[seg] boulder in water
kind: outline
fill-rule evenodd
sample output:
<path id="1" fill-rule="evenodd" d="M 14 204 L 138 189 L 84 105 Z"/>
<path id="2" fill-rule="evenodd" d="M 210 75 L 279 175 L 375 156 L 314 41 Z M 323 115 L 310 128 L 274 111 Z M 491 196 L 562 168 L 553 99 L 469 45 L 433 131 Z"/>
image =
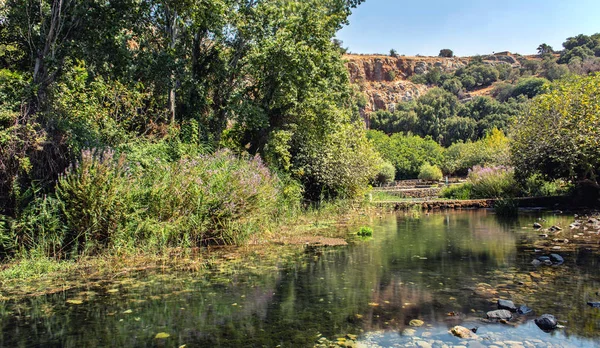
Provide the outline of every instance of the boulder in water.
<path id="1" fill-rule="evenodd" d="M 512 314 L 510 311 L 503 309 L 499 310 L 496 310 L 487 312 L 487 319 L 494 320 L 508 320 L 512 319 Z"/>
<path id="2" fill-rule="evenodd" d="M 514 312 L 518 309 L 517 308 L 514 304 L 513 301 L 501 299 L 499 299 L 497 303 L 498 307 L 498 309 L 503 309 L 508 310 L 512 312 Z"/>
<path id="3" fill-rule="evenodd" d="M 457 337 L 467 339 L 471 339 L 478 338 L 478 336 L 473 332 L 467 328 L 465 327 L 460 326 L 456 326 L 452 328 L 451 327 L 450 332 L 451 334 Z"/>
<path id="4" fill-rule="evenodd" d="M 517 313 L 521 314 L 522 315 L 527 315 L 533 313 L 533 310 L 527 306 L 526 305 L 522 305 L 517 309 Z"/>
<path id="5" fill-rule="evenodd" d="M 543 315 L 536 319 L 535 318 L 535 323 L 541 330 L 545 331 L 549 331 L 553 330 L 557 328 L 558 323 L 556 319 L 553 315 L 547 314 L 543 314 Z"/>
<path id="6" fill-rule="evenodd" d="M 550 260 L 555 264 L 559 264 L 559 265 L 564 263 L 564 258 L 558 254 L 551 254 L 550 256 Z"/>

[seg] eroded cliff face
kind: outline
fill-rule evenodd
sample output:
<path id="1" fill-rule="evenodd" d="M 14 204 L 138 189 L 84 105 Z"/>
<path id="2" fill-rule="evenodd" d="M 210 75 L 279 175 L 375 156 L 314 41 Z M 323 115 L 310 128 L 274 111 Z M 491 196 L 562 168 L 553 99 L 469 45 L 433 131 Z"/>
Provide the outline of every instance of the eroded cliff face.
<path id="1" fill-rule="evenodd" d="M 378 110 L 393 110 L 397 103 L 409 101 L 417 98 L 426 92 L 429 88 L 425 85 L 412 83 L 409 79 L 416 74 L 424 74 L 436 67 L 440 68 L 443 72 L 452 72 L 468 64 L 469 58 L 412 57 L 395 57 L 375 55 L 345 55 L 351 82 L 358 85 L 367 97 L 367 104 L 364 110 L 366 113 Z"/>

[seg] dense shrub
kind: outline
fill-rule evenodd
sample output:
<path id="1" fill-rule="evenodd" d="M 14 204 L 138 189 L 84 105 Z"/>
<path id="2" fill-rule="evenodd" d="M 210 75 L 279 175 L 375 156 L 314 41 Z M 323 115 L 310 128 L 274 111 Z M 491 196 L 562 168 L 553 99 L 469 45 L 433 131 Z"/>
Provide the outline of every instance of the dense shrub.
<path id="1" fill-rule="evenodd" d="M 472 198 L 472 185 L 469 183 L 465 183 L 461 184 L 456 184 L 448 186 L 442 189 L 440 193 L 440 197 L 451 199 L 455 199 L 466 200 Z"/>
<path id="2" fill-rule="evenodd" d="M 500 198 L 515 197 L 518 193 L 518 187 L 514 175 L 514 169 L 509 167 L 500 166 L 494 167 L 487 167 L 475 166 L 469 173 L 468 180 L 471 185 L 471 198 Z"/>
<path id="3" fill-rule="evenodd" d="M 419 179 L 429 181 L 439 181 L 443 178 L 443 174 L 440 168 L 439 167 L 430 165 L 429 163 L 426 163 L 421 166 L 418 177 Z"/>
<path id="4" fill-rule="evenodd" d="M 375 184 L 382 186 L 389 183 L 393 181 L 395 177 L 396 170 L 393 164 L 388 161 L 382 161 L 379 167 L 379 170 L 374 180 Z"/>
<path id="5" fill-rule="evenodd" d="M 543 86 L 548 82 L 546 79 L 533 77 L 531 78 L 526 78 L 519 81 L 515 86 L 512 93 L 512 97 L 517 97 L 521 95 L 525 95 L 529 98 L 532 98 L 539 94 L 543 92 Z"/>

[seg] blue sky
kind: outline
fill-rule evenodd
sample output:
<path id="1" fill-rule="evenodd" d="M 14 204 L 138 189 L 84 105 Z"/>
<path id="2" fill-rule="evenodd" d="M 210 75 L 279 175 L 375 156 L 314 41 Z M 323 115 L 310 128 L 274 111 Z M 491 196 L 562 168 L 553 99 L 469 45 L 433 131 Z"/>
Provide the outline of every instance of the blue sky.
<path id="1" fill-rule="evenodd" d="M 561 49 L 564 39 L 582 33 L 589 35 L 600 32 L 600 0 L 403 0 L 367 0 L 354 10 L 350 19 L 350 25 L 342 29 L 337 36 L 353 53 L 388 53 L 392 47 L 400 54 L 413 55 L 437 55 L 442 48 L 451 48 L 458 56 L 464 56 L 504 51 L 525 54 L 535 53 L 538 45 L 542 43 L 548 43 L 556 49 Z"/>

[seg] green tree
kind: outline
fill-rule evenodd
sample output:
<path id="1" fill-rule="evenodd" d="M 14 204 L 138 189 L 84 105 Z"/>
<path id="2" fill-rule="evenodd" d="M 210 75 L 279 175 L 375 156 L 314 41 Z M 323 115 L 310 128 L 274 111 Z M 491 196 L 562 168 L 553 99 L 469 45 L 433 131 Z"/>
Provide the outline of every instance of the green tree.
<path id="1" fill-rule="evenodd" d="M 539 55 L 541 56 L 545 55 L 549 53 L 554 53 L 553 47 L 545 43 L 544 43 L 540 45 L 539 45 L 537 49 Z"/>
<path id="2" fill-rule="evenodd" d="M 550 91 L 535 98 L 528 112 L 519 117 L 514 130 L 514 144 L 512 150 L 512 159 L 515 164 L 518 174 L 522 179 L 538 173 L 551 178 L 582 179 L 588 178 L 596 181 L 600 168 L 600 128 L 596 126 L 600 121 L 600 113 L 598 109 L 598 98 L 600 98 L 600 75 L 596 75 L 584 77 L 573 77 L 555 82 L 551 86 Z"/>
<path id="3" fill-rule="evenodd" d="M 446 57 L 450 58 L 454 56 L 454 54 L 452 50 L 448 49 L 442 49 L 441 51 L 440 49 L 439 57 Z"/>

